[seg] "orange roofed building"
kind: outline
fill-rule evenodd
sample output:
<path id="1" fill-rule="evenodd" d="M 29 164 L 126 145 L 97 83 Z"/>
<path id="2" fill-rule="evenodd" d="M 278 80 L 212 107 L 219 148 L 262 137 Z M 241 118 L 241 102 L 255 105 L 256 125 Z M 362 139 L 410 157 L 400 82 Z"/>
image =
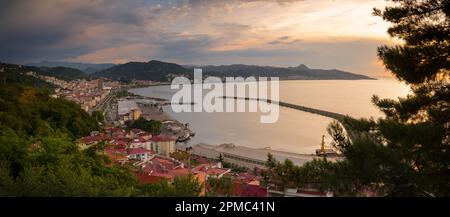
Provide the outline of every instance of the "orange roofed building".
<path id="1" fill-rule="evenodd" d="M 205 196 L 205 182 L 207 176 L 205 172 L 198 171 L 194 171 L 190 169 L 184 167 L 182 163 L 174 161 L 170 159 L 159 156 L 156 156 L 150 160 L 143 165 L 142 166 L 142 171 L 137 173 L 136 175 L 139 181 L 140 182 L 145 184 L 148 183 L 155 183 L 163 180 L 164 179 L 168 180 L 169 182 L 173 182 L 174 178 L 182 176 L 193 175 L 199 182 L 202 187 L 202 192 L 201 190 L 200 196 Z"/>

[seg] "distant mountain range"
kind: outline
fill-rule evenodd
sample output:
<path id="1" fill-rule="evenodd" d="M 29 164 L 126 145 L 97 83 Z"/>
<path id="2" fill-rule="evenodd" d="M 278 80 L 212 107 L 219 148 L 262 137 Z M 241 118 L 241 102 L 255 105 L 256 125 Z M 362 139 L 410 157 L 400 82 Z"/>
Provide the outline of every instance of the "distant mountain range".
<path id="1" fill-rule="evenodd" d="M 184 67 L 177 64 L 158 61 L 153 60 L 148 62 L 131 62 L 119 65 L 117 65 L 107 69 L 93 73 L 96 76 L 109 78 L 115 80 L 127 81 L 134 80 L 142 80 L 165 81 L 169 81 L 171 77 L 177 76 L 184 75 L 188 76 L 193 71 L 189 69 Z"/>
<path id="2" fill-rule="evenodd" d="M 66 62 L 61 62 L 55 61 L 57 62 L 49 61 L 41 61 L 43 62 L 35 63 L 30 63 L 24 64 L 28 66 L 43 67 L 64 67 L 77 69 L 86 73 L 89 74 L 106 69 L 113 67 L 116 64 L 106 63 L 98 64 L 86 63 Z"/>
<path id="3" fill-rule="evenodd" d="M 318 69 L 309 69 L 306 65 L 302 64 L 296 67 L 280 67 L 264 66 L 252 65 L 234 64 L 232 65 L 210 66 L 201 66 L 204 75 L 208 76 L 227 77 L 229 76 L 234 77 L 238 76 L 247 77 L 251 76 L 260 77 L 278 77 L 282 80 L 350 80 L 373 79 L 373 78 L 364 75 L 356 74 L 335 69 L 330 70 Z M 191 66 L 190 68 L 195 68 Z"/>
<path id="4" fill-rule="evenodd" d="M 260 77 L 278 77 L 282 80 L 356 80 L 375 79 L 367 76 L 334 69 L 329 70 L 321 69 L 312 69 L 303 64 L 295 67 L 279 67 L 237 64 L 214 66 L 213 65 L 201 66 L 186 65 L 184 66 L 173 63 L 152 60 L 148 62 L 131 62 L 116 65 L 112 64 L 92 64 L 64 62 L 52 62 L 46 61 L 39 63 L 35 63 L 27 64 L 35 67 L 39 74 L 54 76 L 65 80 L 69 80 L 93 77 L 103 77 L 115 80 L 125 81 L 138 80 L 149 80 L 162 82 L 166 82 L 177 76 L 185 76 L 192 79 L 194 68 L 202 68 L 204 77 L 209 76 L 214 76 L 222 78 L 229 77 L 247 77 L 251 76 Z"/>
<path id="5" fill-rule="evenodd" d="M 117 65 L 101 71 L 95 72 L 94 75 L 107 78 L 126 81 L 135 79 L 140 80 L 168 81 L 175 76 L 182 75 L 188 77 L 192 77 L 194 68 L 202 68 L 204 76 L 216 76 L 221 78 L 228 77 L 236 77 L 240 76 L 245 77 L 253 76 L 258 77 L 278 77 L 282 80 L 350 80 L 373 79 L 373 78 L 367 76 L 338 70 L 334 69 L 330 70 L 316 69 L 311 69 L 304 65 L 303 64 L 296 67 L 277 67 L 239 64 L 215 66 L 210 65 L 206 66 L 182 66 L 174 63 L 170 63 L 153 60 L 148 62 L 130 62 L 125 64 Z"/>

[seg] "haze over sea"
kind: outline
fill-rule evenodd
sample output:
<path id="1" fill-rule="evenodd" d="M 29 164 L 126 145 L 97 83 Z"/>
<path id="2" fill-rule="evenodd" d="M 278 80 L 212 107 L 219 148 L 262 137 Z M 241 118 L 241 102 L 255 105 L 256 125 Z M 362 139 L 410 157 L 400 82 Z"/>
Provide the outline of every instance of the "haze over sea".
<path id="1" fill-rule="evenodd" d="M 326 142 L 331 141 L 325 129 L 333 119 L 288 108 L 281 107 L 278 122 L 271 124 L 260 124 L 260 116 L 267 114 L 247 112 L 240 113 L 236 112 L 228 113 L 208 113 L 204 112 L 198 113 L 190 112 L 174 113 L 169 105 L 163 109 L 182 123 L 189 123 L 191 129 L 197 134 L 187 144 L 192 145 L 206 143 L 215 145 L 229 143 L 256 148 L 270 147 L 271 149 L 298 153 L 313 153 L 320 145 L 322 135 L 326 135 Z M 379 80 L 306 80 L 280 81 L 280 101 L 348 115 L 359 118 L 381 117 L 382 113 L 372 104 L 371 98 L 374 94 L 384 98 L 394 98 L 406 96 L 411 88 L 393 79 L 383 79 Z M 155 86 L 130 90 L 133 93 L 145 96 L 170 99 L 177 90 L 171 90 L 169 86 Z"/>

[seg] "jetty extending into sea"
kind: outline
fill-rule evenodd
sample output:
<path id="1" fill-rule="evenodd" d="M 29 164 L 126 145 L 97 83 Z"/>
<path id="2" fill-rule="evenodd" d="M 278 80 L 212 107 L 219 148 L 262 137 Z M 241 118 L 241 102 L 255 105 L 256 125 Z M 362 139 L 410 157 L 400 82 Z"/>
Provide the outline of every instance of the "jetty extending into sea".
<path id="1" fill-rule="evenodd" d="M 323 116 L 334 119 L 338 121 L 344 120 L 343 119 L 347 116 L 342 114 L 323 110 L 304 106 L 284 102 L 280 101 L 275 101 L 268 99 L 251 98 L 247 97 L 237 97 L 223 96 L 223 98 L 227 99 L 244 100 L 250 101 L 248 100 L 264 101 L 264 102 L 277 104 L 280 106 L 298 110 Z"/>

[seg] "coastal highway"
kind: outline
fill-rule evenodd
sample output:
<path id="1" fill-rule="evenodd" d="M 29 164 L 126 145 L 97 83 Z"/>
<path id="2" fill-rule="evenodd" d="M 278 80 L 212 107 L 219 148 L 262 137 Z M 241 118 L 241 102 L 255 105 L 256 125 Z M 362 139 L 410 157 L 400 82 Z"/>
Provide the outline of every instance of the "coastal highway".
<path id="1" fill-rule="evenodd" d="M 106 97 L 99 102 L 96 106 L 91 109 L 90 109 L 89 113 L 92 113 L 93 111 L 100 110 L 104 110 L 105 106 L 106 105 L 110 102 L 109 101 L 113 99 L 115 95 L 116 92 L 120 90 L 121 89 L 113 89 Z"/>

